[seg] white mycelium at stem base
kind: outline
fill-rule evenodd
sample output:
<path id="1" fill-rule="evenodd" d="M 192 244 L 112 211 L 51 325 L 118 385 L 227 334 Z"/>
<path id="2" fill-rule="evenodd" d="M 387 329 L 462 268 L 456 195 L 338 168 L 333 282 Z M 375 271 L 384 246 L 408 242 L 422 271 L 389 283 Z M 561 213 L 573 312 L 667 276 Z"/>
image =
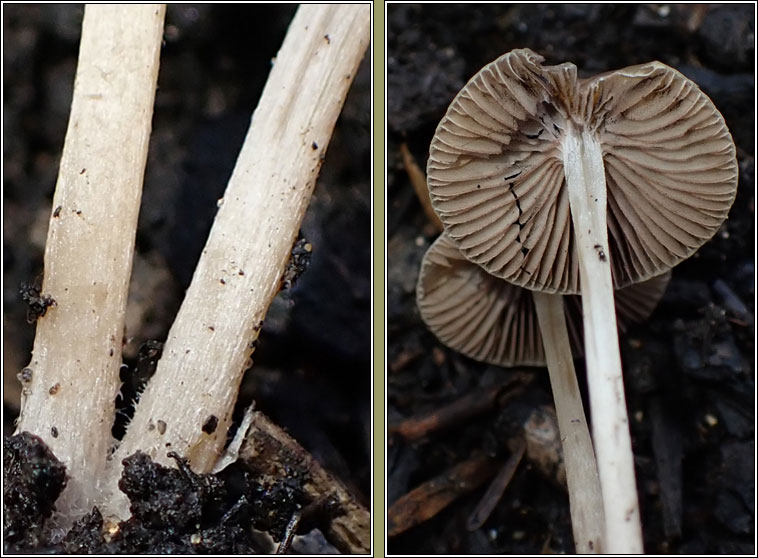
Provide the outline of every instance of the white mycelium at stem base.
<path id="1" fill-rule="evenodd" d="M 605 551 L 609 553 L 625 552 L 642 553 L 641 529 L 632 450 L 626 408 L 614 304 L 613 284 L 611 274 L 606 216 L 606 185 L 601 146 L 592 133 L 585 129 L 579 129 L 569 120 L 562 144 L 564 168 L 579 261 L 585 337 L 585 349 L 593 432 L 606 519 Z"/>

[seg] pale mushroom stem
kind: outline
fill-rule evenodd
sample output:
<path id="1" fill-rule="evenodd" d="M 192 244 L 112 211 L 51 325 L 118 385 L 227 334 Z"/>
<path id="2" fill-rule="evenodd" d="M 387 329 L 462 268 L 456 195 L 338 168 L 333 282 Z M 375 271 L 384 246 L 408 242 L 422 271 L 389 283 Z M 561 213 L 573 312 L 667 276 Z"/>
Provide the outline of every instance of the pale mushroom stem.
<path id="1" fill-rule="evenodd" d="M 325 152 L 348 91 L 370 39 L 370 10 L 368 4 L 303 5 L 298 8 L 270 73 L 205 246 L 180 309 L 172 325 L 154 375 L 142 393 L 125 436 L 111 458 L 104 482 L 113 496 L 99 508 L 108 516 L 128 517 L 130 503 L 118 488 L 122 459 L 140 450 L 162 465 L 169 465 L 168 447 L 188 459 L 193 470 L 201 474 L 211 470 L 224 449 L 242 378 L 269 306 L 280 288 L 282 275 L 313 192 Z"/>
<path id="2" fill-rule="evenodd" d="M 643 553 L 633 457 L 626 407 L 614 304 L 614 298 L 610 264 L 606 216 L 607 194 L 601 146 L 592 133 L 569 122 L 562 145 L 564 166 L 571 213 L 578 253 L 583 312 L 586 362 L 592 418 L 592 427 L 605 513 L 605 551 L 609 553 Z"/>
<path id="3" fill-rule="evenodd" d="M 568 332 L 566 325 L 562 296 L 533 291 L 533 296 L 544 347 L 562 443 L 565 469 L 569 495 L 574 541 L 577 554 L 591 554 L 603 552 L 604 513 L 597 467 L 572 358 Z"/>
<path id="4" fill-rule="evenodd" d="M 165 5 L 89 5 L 84 8 L 79 54 L 70 113 L 51 212 L 45 250 L 43 292 L 52 296 L 57 302 L 38 323 L 31 362 L 32 379 L 25 392 L 16 433 L 27 431 L 41 437 L 67 468 L 67 485 L 56 504 L 55 524 L 67 526 L 101 499 L 106 458 L 113 441 L 111 430 L 114 414 L 114 403 L 120 387 L 119 374 L 126 305 L 154 103 L 164 25 Z"/>

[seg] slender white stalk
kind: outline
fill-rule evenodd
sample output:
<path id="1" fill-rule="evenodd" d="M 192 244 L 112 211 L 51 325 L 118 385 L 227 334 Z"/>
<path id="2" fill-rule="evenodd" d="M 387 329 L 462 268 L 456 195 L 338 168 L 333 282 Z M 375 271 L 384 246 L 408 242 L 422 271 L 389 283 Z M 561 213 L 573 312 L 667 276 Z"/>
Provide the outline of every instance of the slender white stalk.
<path id="1" fill-rule="evenodd" d="M 596 461 L 574 367 L 566 324 L 562 296 L 533 291 L 533 296 L 543 341 L 561 438 L 570 503 L 574 541 L 577 554 L 603 553 L 604 513 Z"/>
<path id="2" fill-rule="evenodd" d="M 188 458 L 194 471 L 209 472 L 218 459 L 225 444 L 240 381 L 269 306 L 280 287 L 280 281 L 316 181 L 323 157 L 352 80 L 369 43 L 370 8 L 369 4 L 307 5 L 299 7 L 272 68 L 207 242 L 182 305 L 170 332 L 155 374 L 142 395 L 122 443 L 114 455 L 108 481 L 113 491 L 110 512 L 121 517 L 127 515 L 125 497 L 116 490 L 122 459 L 140 449 L 162 464 L 169 464 L 166 454 L 170 449 Z"/>
<path id="3" fill-rule="evenodd" d="M 604 504 L 606 528 L 605 551 L 609 553 L 643 553 L 643 548 L 633 458 L 626 407 L 614 304 L 614 298 L 610 264 L 606 215 L 607 195 L 601 146 L 590 131 L 577 129 L 570 121 L 562 144 L 565 173 L 578 256 L 583 309 L 586 362 L 592 418 L 592 427 Z"/>
<path id="4" fill-rule="evenodd" d="M 120 387 L 119 374 L 126 302 L 158 72 L 165 5 L 88 5 L 85 9 L 71 111 L 53 202 L 45 252 L 43 293 L 53 296 L 57 303 L 38 322 L 31 364 L 32 380 L 25 388 L 17 431 L 29 431 L 43 438 L 58 458 L 67 466 L 68 484 L 56 505 L 64 524 L 73 516 L 88 511 L 97 499 L 108 452 L 113 441 L 111 434 L 115 399 Z"/>

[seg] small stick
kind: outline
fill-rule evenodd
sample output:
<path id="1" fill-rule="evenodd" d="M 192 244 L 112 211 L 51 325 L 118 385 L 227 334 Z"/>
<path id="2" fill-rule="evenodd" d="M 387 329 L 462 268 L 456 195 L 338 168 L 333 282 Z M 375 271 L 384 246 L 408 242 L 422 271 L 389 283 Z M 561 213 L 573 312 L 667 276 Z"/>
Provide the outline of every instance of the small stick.
<path id="1" fill-rule="evenodd" d="M 327 498 L 333 502 L 337 511 L 326 528 L 325 534 L 331 543 L 342 552 L 348 554 L 367 554 L 371 551 L 370 522 L 370 512 L 354 498 L 341 483 L 324 470 L 315 459 L 292 438 L 260 412 L 254 412 L 245 440 L 239 451 L 240 459 L 258 473 L 281 479 L 289 471 L 297 471 L 302 479 L 304 489 L 313 502 Z"/>
<path id="2" fill-rule="evenodd" d="M 754 318 L 752 314 L 746 306 L 733 290 L 721 279 L 717 279 L 713 285 L 713 289 L 722 299 L 726 308 L 738 318 L 746 324 L 752 326 L 754 323 Z"/>
<path id="3" fill-rule="evenodd" d="M 479 529 L 489 517 L 512 479 L 515 472 L 522 460 L 526 450 L 526 443 L 523 438 L 518 440 L 516 448 L 490 484 L 485 494 L 469 517 L 467 524 L 467 530 L 472 531 Z"/>
<path id="4" fill-rule="evenodd" d="M 284 537 L 277 548 L 275 554 L 286 554 L 291 545 L 293 539 L 299 525 L 302 514 L 298 511 L 294 512 L 285 529 Z"/>
<path id="5" fill-rule="evenodd" d="M 424 483 L 398 499 L 389 509 L 387 521 L 387 533 L 388 537 L 399 535 L 412 527 L 430 519 L 458 498 L 473 491 L 489 479 L 497 469 L 497 461 L 482 455 L 477 455 L 462 463 L 458 464 L 431 480 Z"/>
<path id="6" fill-rule="evenodd" d="M 442 232 L 443 226 L 437 214 L 432 207 L 429 192 L 426 181 L 426 176 L 424 172 L 418 165 L 404 142 L 400 147 L 406 171 L 412 186 L 427 218 L 437 233 Z"/>
<path id="7" fill-rule="evenodd" d="M 651 396 L 648 405 L 652 427 L 652 446 L 660 488 L 660 498 L 664 532 L 667 538 L 673 539 L 681 537 L 683 508 L 682 465 L 683 448 L 679 429 L 672 423 L 672 419 L 664 409 L 664 404 L 660 395 L 656 394 Z"/>
<path id="8" fill-rule="evenodd" d="M 410 418 L 388 428 L 388 434 L 398 434 L 408 441 L 418 440 L 436 431 L 486 411 L 496 406 L 501 395 L 505 391 L 518 381 L 516 377 L 493 385 L 477 389 L 449 404 L 426 415 Z"/>
<path id="9" fill-rule="evenodd" d="M 412 362 L 424 354 L 425 350 L 420 347 L 412 350 L 404 350 L 390 363 L 389 370 L 392 374 L 400 371 L 410 364 Z"/>

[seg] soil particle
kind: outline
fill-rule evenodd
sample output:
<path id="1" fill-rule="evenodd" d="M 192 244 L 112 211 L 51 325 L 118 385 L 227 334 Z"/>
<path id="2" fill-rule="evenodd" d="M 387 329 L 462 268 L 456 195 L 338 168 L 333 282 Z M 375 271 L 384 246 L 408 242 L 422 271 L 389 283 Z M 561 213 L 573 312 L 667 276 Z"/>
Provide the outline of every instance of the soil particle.
<path id="1" fill-rule="evenodd" d="M 124 469 L 118 487 L 129 497 L 132 516 L 127 520 L 104 528 L 103 518 L 97 507 L 76 521 L 60 542 L 54 542 L 44 523 L 55 509 L 53 503 L 67 483 L 65 469 L 40 438 L 26 433 L 4 439 L 4 550 L 16 552 L 33 549 L 38 552 L 112 554 L 116 553 L 181 554 L 246 554 L 270 552 L 271 548 L 254 530 L 267 532 L 274 541 L 282 540 L 288 523 L 295 514 L 303 516 L 300 532 L 318 525 L 314 517 L 330 515 L 328 502 L 311 502 L 303 490 L 301 477 L 294 468 L 283 472 L 282 479 L 260 474 L 239 462 L 231 465 L 219 474 L 195 474 L 185 460 L 172 451 L 169 456 L 176 460 L 178 469 L 155 464 L 146 454 L 139 452 L 123 460 Z"/>
<path id="2" fill-rule="evenodd" d="M 124 472 L 118 487 L 130 497 L 132 518 L 120 527 L 122 533 L 113 540 L 117 543 L 124 538 L 133 549 L 136 538 L 139 548 L 146 544 L 169 545 L 176 548 L 184 547 L 184 552 L 241 553 L 260 552 L 248 527 L 251 523 L 257 530 L 268 532 L 274 540 L 280 541 L 291 515 L 306 503 L 298 479 L 294 477 L 282 479 L 259 478 L 239 464 L 231 466 L 218 475 L 193 473 L 184 459 L 171 451 L 168 456 L 176 460 L 179 469 L 169 468 L 153 463 L 146 455 L 139 452 L 124 460 Z M 176 535 L 167 538 L 167 533 Z"/>
<path id="3" fill-rule="evenodd" d="M 33 369 L 27 367 L 22 369 L 20 373 L 18 373 L 17 377 L 19 381 L 23 384 L 29 384 L 33 377 Z"/>
<path id="4" fill-rule="evenodd" d="M 145 527 L 158 529 L 170 526 L 178 532 L 191 532 L 204 516 L 216 509 L 225 496 L 224 484 L 213 476 L 195 474 L 173 451 L 168 455 L 175 459 L 180 469 L 169 468 L 153 463 L 146 454 L 138 452 L 124 460 L 124 471 L 118 488 L 130 498 L 130 509 L 133 518 L 141 522 Z"/>
<path id="5" fill-rule="evenodd" d="M 45 316 L 48 308 L 57 305 L 56 301 L 49 295 L 45 295 L 41 294 L 39 285 L 23 282 L 20 287 L 20 293 L 23 300 L 27 305 L 27 322 L 31 324 L 41 317 Z"/>
<path id="6" fill-rule="evenodd" d="M 23 432 L 17 435 L 4 438 L 3 469 L 3 517 L 4 551 L 17 551 L 24 549 L 33 549 L 39 547 L 46 536 L 44 529 L 45 521 L 55 509 L 54 502 L 65 487 L 66 483 L 65 466 L 58 461 L 42 439 L 27 432 Z"/>
<path id="7" fill-rule="evenodd" d="M 291 251 L 291 255 L 282 278 L 282 290 L 286 290 L 292 288 L 300 277 L 308 267 L 311 261 L 313 246 L 300 234 Z"/>
<path id="8" fill-rule="evenodd" d="M 202 431 L 209 435 L 213 433 L 216 429 L 218 425 L 218 419 L 215 415 L 211 415 L 202 426 Z"/>
<path id="9" fill-rule="evenodd" d="M 103 527 L 103 518 L 97 507 L 94 507 L 92 511 L 76 521 L 63 540 L 61 545 L 66 553 L 71 554 L 77 554 L 91 552 L 91 549 L 101 548 L 105 542 L 102 531 Z"/>
<path id="10" fill-rule="evenodd" d="M 674 325 L 675 333 L 673 349 L 677 365 L 684 373 L 702 380 L 718 381 L 727 381 L 746 372 L 748 368 L 738 348 L 730 325 L 726 318 L 726 312 L 718 306 L 710 304 L 703 309 L 703 315 L 699 320 L 689 321 L 676 321 Z"/>

